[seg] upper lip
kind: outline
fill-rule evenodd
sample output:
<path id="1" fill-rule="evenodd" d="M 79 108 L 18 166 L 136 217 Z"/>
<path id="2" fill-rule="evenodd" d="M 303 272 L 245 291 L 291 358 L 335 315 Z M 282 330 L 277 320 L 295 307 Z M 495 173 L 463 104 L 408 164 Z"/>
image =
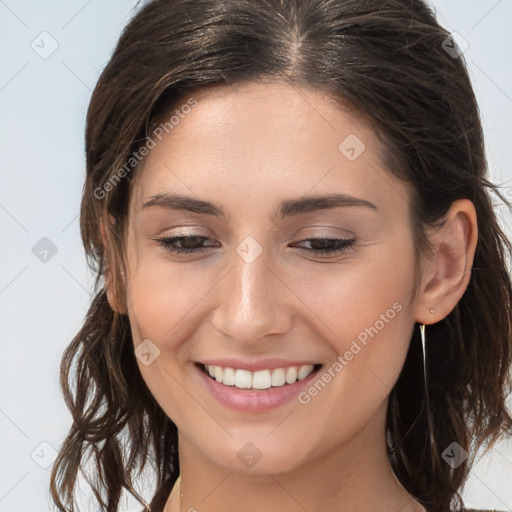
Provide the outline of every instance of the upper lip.
<path id="1" fill-rule="evenodd" d="M 320 363 L 310 362 L 312 361 L 306 361 L 288 360 L 280 358 L 269 358 L 265 359 L 254 360 L 232 359 L 211 359 L 200 361 L 200 364 L 224 367 L 229 367 L 235 369 L 244 369 L 253 372 L 268 369 L 270 370 L 278 368 L 285 368 L 293 366 L 300 367 L 304 365 L 316 365 Z"/>

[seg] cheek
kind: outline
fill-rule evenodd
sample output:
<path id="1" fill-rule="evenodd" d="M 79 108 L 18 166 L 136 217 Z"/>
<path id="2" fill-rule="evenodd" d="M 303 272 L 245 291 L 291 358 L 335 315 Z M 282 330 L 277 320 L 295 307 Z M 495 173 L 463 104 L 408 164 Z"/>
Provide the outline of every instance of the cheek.
<path id="1" fill-rule="evenodd" d="M 379 395 L 382 399 L 390 390 L 397 379 L 406 356 L 414 323 L 411 296 L 411 289 L 415 270 L 412 250 L 396 251 L 391 247 L 386 253 L 386 248 L 382 247 L 379 256 L 363 264 L 359 261 L 352 263 L 333 265 L 326 271 L 316 273 L 314 277 L 297 279 L 293 288 L 314 314 L 314 320 L 318 335 L 329 343 L 333 351 L 333 362 L 337 356 L 343 369 L 333 373 L 344 375 L 339 379 L 333 379 L 341 392 L 345 392 L 350 388 L 368 395 L 376 395 L 375 385 L 384 391 Z"/>
<path id="2" fill-rule="evenodd" d="M 197 326 L 193 321 L 193 315 L 209 287 L 204 288 L 192 275 L 175 266 L 174 268 L 165 261 L 146 261 L 131 272 L 131 278 L 127 287 L 128 314 L 135 348 L 144 340 L 149 339 L 158 347 L 159 354 L 149 365 L 143 364 L 142 360 L 137 361 L 142 377 L 155 399 L 170 418 L 179 426 L 189 424 L 195 416 L 202 414 L 191 406 L 190 397 L 183 390 L 181 382 L 184 378 L 181 365 L 187 358 L 188 345 L 183 342 L 192 337 Z"/>
<path id="3" fill-rule="evenodd" d="M 404 260 L 394 270 L 380 260 L 376 264 L 366 265 L 359 271 L 355 267 L 326 275 L 318 275 L 307 292 L 308 304 L 321 320 L 315 323 L 321 327 L 323 340 L 331 345 L 333 356 L 332 362 L 299 398 L 300 410 L 312 427 L 330 433 L 331 440 L 342 441 L 364 427 L 387 398 L 400 374 L 407 353 L 413 324 L 410 297 L 410 277 L 414 271 L 412 263 Z M 325 441 L 319 441 L 318 450 L 323 451 L 326 447 Z"/>
<path id="4" fill-rule="evenodd" d="M 291 287 L 316 316 L 319 325 L 323 323 L 326 327 L 324 331 L 334 344 L 343 349 L 347 339 L 355 338 L 359 333 L 377 324 L 379 332 L 390 331 L 387 326 L 400 324 L 404 320 L 410 323 L 411 290 L 414 274 L 413 259 L 400 255 L 386 254 L 384 248 L 379 255 L 370 261 L 361 262 L 356 260 L 329 265 L 313 274 L 304 273 L 295 279 Z"/>
<path id="5" fill-rule="evenodd" d="M 138 332 L 134 338 L 134 342 L 147 338 L 154 339 L 162 351 L 173 350 L 187 335 L 192 323 L 190 319 L 201 302 L 207 294 L 209 288 L 206 283 L 204 273 L 196 271 L 188 272 L 178 266 L 167 264 L 163 262 L 155 262 L 142 265 L 135 271 L 127 289 L 128 309 L 130 318 L 137 327 Z"/>

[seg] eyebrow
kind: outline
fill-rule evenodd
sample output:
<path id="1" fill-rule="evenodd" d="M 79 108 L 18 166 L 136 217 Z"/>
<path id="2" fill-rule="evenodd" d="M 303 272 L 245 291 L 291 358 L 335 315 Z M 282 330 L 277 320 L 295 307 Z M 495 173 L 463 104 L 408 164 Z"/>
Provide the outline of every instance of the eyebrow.
<path id="1" fill-rule="evenodd" d="M 339 193 L 337 194 L 322 195 L 310 196 L 301 198 L 282 201 L 278 206 L 277 211 L 273 214 L 277 217 L 282 217 L 300 214 L 318 210 L 329 209 L 340 207 L 351 207 L 356 206 L 369 208 L 378 211 L 377 206 L 366 200 L 346 194 Z M 220 219 L 225 220 L 225 212 L 221 206 L 212 202 L 198 199 L 189 196 L 173 193 L 161 193 L 148 197 L 149 200 L 143 204 L 143 209 L 154 207 L 161 207 L 174 210 L 182 210 L 200 214 L 210 215 Z"/>

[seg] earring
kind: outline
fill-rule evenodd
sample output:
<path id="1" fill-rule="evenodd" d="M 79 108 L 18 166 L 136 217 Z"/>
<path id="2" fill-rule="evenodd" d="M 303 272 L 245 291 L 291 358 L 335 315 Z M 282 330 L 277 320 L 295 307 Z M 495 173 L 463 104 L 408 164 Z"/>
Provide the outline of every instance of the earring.
<path id="1" fill-rule="evenodd" d="M 434 449 L 435 440 L 434 439 L 432 427 L 432 420 L 430 414 L 430 405 L 428 388 L 427 379 L 427 372 L 426 349 L 426 345 L 425 324 L 420 324 L 420 331 L 422 347 L 423 359 L 423 366 L 425 393 L 426 397 L 427 413 L 429 432 L 430 441 L 432 449 Z M 434 309 L 429 307 L 430 316 L 434 316 Z"/>
<path id="2" fill-rule="evenodd" d="M 422 347 L 423 360 L 424 380 L 425 392 L 428 396 L 427 380 L 426 363 L 426 357 L 425 336 L 425 324 L 420 324 L 420 331 Z"/>
<path id="3" fill-rule="evenodd" d="M 420 330 L 422 346 L 423 358 L 424 379 L 425 391 L 428 399 L 427 375 L 426 366 L 426 357 L 425 334 L 425 324 L 420 324 Z M 434 317 L 434 308 L 429 308 L 430 315 Z"/>

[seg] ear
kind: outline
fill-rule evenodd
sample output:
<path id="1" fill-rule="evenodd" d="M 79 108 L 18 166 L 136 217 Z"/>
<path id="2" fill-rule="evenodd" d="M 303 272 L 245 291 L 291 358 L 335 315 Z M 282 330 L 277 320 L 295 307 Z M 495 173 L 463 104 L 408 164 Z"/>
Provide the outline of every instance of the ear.
<path id="1" fill-rule="evenodd" d="M 433 258 L 425 266 L 415 308 L 416 321 L 420 323 L 431 324 L 443 319 L 453 310 L 466 290 L 471 277 L 471 272 L 478 236 L 476 212 L 473 203 L 467 199 L 461 199 L 453 202 L 445 217 L 442 226 L 429 236 L 433 249 Z"/>
<path id="2" fill-rule="evenodd" d="M 109 256 L 110 252 L 109 240 L 107 235 L 103 218 L 100 218 L 100 227 L 104 250 L 104 254 L 106 255 L 105 276 L 105 287 L 108 301 L 112 310 L 120 314 L 125 314 L 127 313 L 125 308 L 118 299 L 114 273 L 113 273 Z"/>

